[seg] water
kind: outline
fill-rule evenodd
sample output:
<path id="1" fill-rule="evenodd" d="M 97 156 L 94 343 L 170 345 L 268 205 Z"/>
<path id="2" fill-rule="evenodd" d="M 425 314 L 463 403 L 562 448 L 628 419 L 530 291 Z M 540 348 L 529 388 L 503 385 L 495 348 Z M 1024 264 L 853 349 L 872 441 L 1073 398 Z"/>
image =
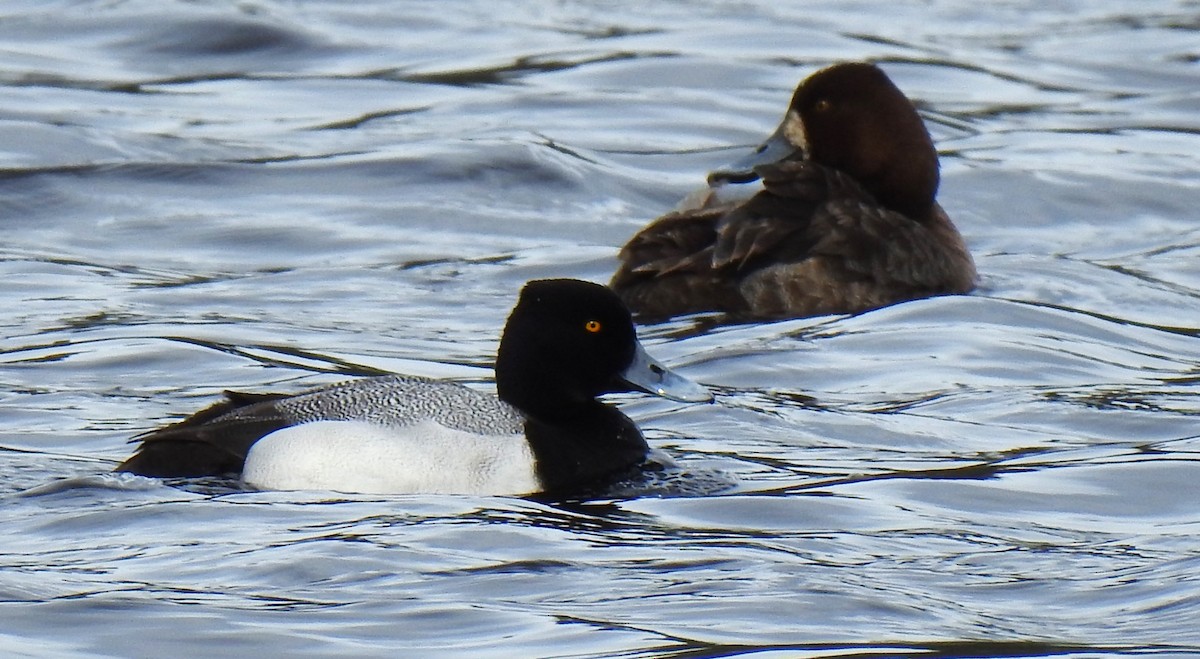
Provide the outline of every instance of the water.
<path id="1" fill-rule="evenodd" d="M 12 2 L 0 6 L 0 325 L 0 525 L 0 638 L 8 656 L 566 656 L 570 657 L 1200 655 L 1200 395 L 1200 222 L 1200 4 L 1194 1 L 1060 2 L 552 2 Z M 222 389 L 287 390 L 382 370 L 451 378 L 488 388 L 497 333 L 523 280 L 557 275 L 606 281 L 622 241 L 775 125 L 795 83 L 818 66 L 846 59 L 875 59 L 920 104 L 943 156 L 942 202 L 968 239 L 983 278 L 977 294 L 907 303 L 868 314 L 721 327 L 693 317 L 641 329 L 653 354 L 718 391 L 718 404 L 698 407 L 634 396 L 614 397 L 678 468 L 592 501 L 551 503 L 511 498 L 240 492 L 220 482 L 175 487 L 106 473 L 129 452 L 128 437 L 210 403 Z"/>

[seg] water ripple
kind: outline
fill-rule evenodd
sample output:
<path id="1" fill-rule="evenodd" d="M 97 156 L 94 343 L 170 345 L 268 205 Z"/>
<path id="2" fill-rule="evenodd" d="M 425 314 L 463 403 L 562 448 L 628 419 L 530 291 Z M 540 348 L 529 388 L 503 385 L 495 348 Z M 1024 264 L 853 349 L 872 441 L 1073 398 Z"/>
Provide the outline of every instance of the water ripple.
<path id="1" fill-rule="evenodd" d="M 9 653 L 70 657 L 176 654 L 202 645 L 213 654 L 492 656 L 1188 656 L 1200 652 L 1196 550 L 1200 357 L 1198 246 L 1197 20 L 1189 2 L 927 4 L 658 2 L 631 10 L 592 3 L 353 3 L 14 3 L 0 22 L 0 209 L 7 231 L 0 253 L 0 383 L 1 603 Z M 640 329 L 652 352 L 719 393 L 715 405 L 689 406 L 637 396 L 613 396 L 656 448 L 661 468 L 578 501 L 248 491 L 232 480 L 169 482 L 108 474 L 130 450 L 127 438 L 210 403 L 224 388 L 289 391 L 358 374 L 398 371 L 455 379 L 490 390 L 490 362 L 514 293 L 526 279 L 564 275 L 606 281 L 619 244 L 776 125 L 797 81 L 819 66 L 848 58 L 877 61 L 917 103 L 942 153 L 941 201 L 966 236 L 983 276 L 977 294 L 911 302 L 870 313 L 733 326 L 703 314 Z"/>

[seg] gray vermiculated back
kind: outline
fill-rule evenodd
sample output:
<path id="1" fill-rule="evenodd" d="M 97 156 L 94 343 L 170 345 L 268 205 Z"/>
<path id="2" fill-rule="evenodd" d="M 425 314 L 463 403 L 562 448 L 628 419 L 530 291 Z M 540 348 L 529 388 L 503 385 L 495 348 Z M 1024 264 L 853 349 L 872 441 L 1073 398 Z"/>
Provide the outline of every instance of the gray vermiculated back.
<path id="1" fill-rule="evenodd" d="M 493 396 L 456 383 L 411 376 L 398 375 L 366 378 L 344 382 L 276 401 L 274 407 L 296 424 L 321 420 L 362 420 L 389 426 L 407 426 L 426 420 L 433 420 L 446 427 L 461 431 L 493 435 L 517 434 L 524 431 L 524 419 L 515 408 Z"/>

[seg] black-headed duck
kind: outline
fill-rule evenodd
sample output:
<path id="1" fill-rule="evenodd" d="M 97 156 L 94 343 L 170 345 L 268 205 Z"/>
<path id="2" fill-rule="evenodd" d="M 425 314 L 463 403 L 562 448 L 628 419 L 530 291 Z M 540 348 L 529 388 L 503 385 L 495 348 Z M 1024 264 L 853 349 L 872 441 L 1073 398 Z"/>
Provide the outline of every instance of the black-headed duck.
<path id="1" fill-rule="evenodd" d="M 637 315 L 658 318 L 702 311 L 724 311 L 736 318 L 780 318 L 863 311 L 910 299 L 972 291 L 977 278 L 973 260 L 958 231 L 935 199 L 940 177 L 938 157 L 926 127 L 912 103 L 877 66 L 865 63 L 843 63 L 818 71 L 798 85 L 784 119 L 774 134 L 750 156 L 709 176 L 709 187 L 696 205 L 671 212 L 642 229 L 620 250 L 620 266 L 609 284 Z M 741 201 L 723 201 L 729 190 L 760 180 L 762 190 Z"/>
<path id="2" fill-rule="evenodd" d="M 328 490 L 369 493 L 568 494 L 594 488 L 644 462 L 648 446 L 636 425 L 618 409 L 595 399 L 600 394 L 638 390 L 682 401 L 711 401 L 708 390 L 670 371 L 649 357 L 638 342 L 629 311 L 606 286 L 575 280 L 540 280 L 526 284 L 504 328 L 495 363 L 497 395 L 487 394 L 453 382 L 406 376 L 367 377 L 291 395 L 226 393 L 226 399 L 179 422 L 134 438 L 141 443 L 135 454 L 117 467 L 119 471 L 164 478 L 238 474 L 251 487 L 274 490 Z"/>

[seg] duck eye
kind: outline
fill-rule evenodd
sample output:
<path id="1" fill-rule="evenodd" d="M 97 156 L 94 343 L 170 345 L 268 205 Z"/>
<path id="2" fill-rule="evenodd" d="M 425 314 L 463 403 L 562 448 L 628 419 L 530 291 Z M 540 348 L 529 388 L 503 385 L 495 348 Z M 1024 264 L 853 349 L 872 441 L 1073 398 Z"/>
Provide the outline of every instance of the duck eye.
<path id="1" fill-rule="evenodd" d="M 830 110 L 833 104 L 826 98 L 822 98 L 817 100 L 814 106 L 815 110 L 819 112 L 826 112 Z"/>
<path id="2" fill-rule="evenodd" d="M 589 320 L 584 324 L 584 328 L 587 332 L 592 333 L 599 333 L 602 329 L 602 325 L 599 321 L 595 320 Z"/>

